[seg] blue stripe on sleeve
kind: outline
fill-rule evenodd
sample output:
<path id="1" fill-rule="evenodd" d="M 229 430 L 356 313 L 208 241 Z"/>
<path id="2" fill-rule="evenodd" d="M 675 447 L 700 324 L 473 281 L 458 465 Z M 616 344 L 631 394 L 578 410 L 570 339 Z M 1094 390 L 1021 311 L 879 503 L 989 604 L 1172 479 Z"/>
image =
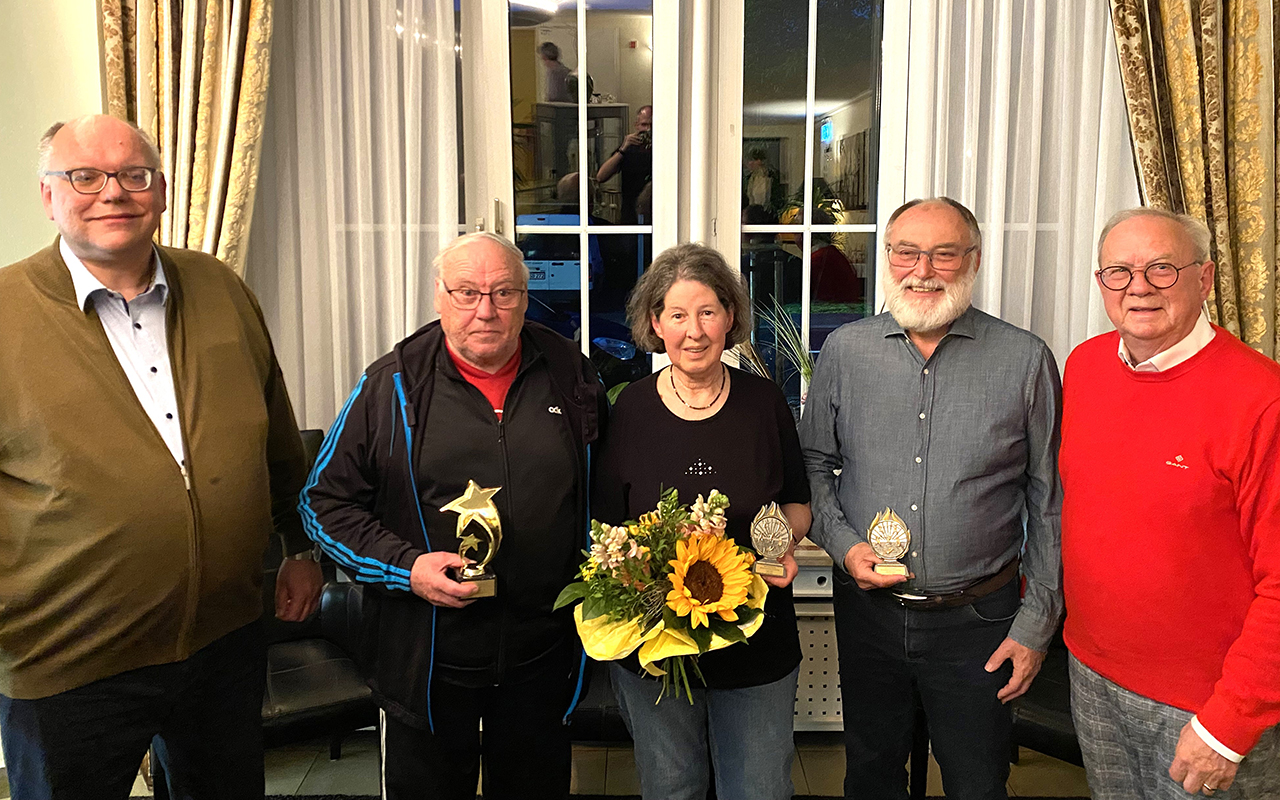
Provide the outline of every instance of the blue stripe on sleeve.
<path id="1" fill-rule="evenodd" d="M 353 572 L 357 579 L 369 583 L 381 583 L 393 589 L 410 591 L 409 571 L 371 558 L 356 555 L 349 547 L 333 539 L 325 530 L 311 506 L 310 493 L 318 483 L 320 476 L 331 460 L 353 404 L 362 391 L 368 375 L 362 375 L 324 440 L 309 478 L 300 494 L 299 511 L 307 535 L 337 562 Z"/>

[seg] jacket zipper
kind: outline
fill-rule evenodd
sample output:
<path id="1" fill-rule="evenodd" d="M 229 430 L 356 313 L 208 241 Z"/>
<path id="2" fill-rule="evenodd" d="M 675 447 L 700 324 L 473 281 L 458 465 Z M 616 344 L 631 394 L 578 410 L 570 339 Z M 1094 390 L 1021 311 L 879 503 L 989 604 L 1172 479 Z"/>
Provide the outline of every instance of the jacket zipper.
<path id="1" fill-rule="evenodd" d="M 503 402 L 504 413 L 498 420 L 498 440 L 501 455 L 504 486 L 510 486 L 511 482 L 505 430 L 505 421 L 517 395 L 522 376 L 518 373 Z M 494 684 L 497 685 L 505 675 L 506 642 L 509 625 L 509 604 L 503 600 L 498 637 L 498 643 L 496 663 L 496 672 Z M 509 520 L 515 519 L 511 501 L 511 496 L 508 492 L 503 502 Z"/>

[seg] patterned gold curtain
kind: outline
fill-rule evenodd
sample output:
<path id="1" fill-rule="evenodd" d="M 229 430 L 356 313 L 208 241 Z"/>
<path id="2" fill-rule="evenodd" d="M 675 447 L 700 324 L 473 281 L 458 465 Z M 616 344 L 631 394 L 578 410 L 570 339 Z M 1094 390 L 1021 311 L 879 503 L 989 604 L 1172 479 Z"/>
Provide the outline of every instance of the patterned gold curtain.
<path id="1" fill-rule="evenodd" d="M 1274 0 L 1111 0 L 1112 16 L 1143 203 L 1203 218 L 1212 233 L 1217 275 L 1209 307 L 1215 321 L 1272 359 L 1280 353 L 1280 319 L 1277 308 L 1277 145 L 1277 51 L 1274 34 L 1280 18 Z"/>
<path id="2" fill-rule="evenodd" d="M 153 135 L 159 145 L 167 185 L 167 208 L 159 231 L 160 243 L 213 253 L 242 275 L 254 200 L 268 80 L 272 21 L 272 0 L 102 0 L 108 113 L 134 122 Z"/>

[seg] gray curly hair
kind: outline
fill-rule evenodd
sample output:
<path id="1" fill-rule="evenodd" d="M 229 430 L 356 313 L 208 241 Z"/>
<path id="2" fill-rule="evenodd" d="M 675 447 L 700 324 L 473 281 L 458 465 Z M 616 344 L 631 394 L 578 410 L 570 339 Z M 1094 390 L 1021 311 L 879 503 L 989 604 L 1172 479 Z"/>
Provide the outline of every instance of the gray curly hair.
<path id="1" fill-rule="evenodd" d="M 751 303 L 742 278 L 738 272 L 732 269 L 718 251 L 700 244 L 688 243 L 674 246 L 660 253 L 641 277 L 628 298 L 627 317 L 635 343 L 647 352 L 665 352 L 665 345 L 652 328 L 651 318 L 662 314 L 667 293 L 678 280 L 694 280 L 712 289 L 725 309 L 732 312 L 734 321 L 726 336 L 725 348 L 729 348 L 748 339 L 752 328 Z"/>

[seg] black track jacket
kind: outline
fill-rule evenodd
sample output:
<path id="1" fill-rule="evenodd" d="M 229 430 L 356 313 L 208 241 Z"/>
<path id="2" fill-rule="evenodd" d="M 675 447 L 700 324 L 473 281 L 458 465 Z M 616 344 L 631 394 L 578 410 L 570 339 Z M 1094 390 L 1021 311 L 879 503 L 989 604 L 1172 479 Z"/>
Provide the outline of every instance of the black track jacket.
<path id="1" fill-rule="evenodd" d="M 435 321 L 404 340 L 365 371 L 326 437 L 298 505 L 309 536 L 369 589 L 365 594 L 361 656 L 370 685 L 383 708 L 405 724 L 433 730 L 428 690 L 434 680 L 474 687 L 519 681 L 577 642 L 568 609 L 552 614 L 551 607 L 560 590 L 574 578 L 588 540 L 590 452 L 608 415 L 607 398 L 594 368 L 573 343 L 537 323 L 524 323 L 521 364 L 506 399 L 501 423 L 482 393 L 460 376 L 443 344 L 445 334 Z M 497 597 L 480 599 L 463 609 L 436 607 L 410 592 L 409 576 L 415 559 L 428 551 L 457 551 L 456 515 L 439 509 L 463 493 L 469 479 L 485 487 L 502 486 L 494 497 L 503 525 L 503 542 L 490 566 L 498 576 Z"/>

